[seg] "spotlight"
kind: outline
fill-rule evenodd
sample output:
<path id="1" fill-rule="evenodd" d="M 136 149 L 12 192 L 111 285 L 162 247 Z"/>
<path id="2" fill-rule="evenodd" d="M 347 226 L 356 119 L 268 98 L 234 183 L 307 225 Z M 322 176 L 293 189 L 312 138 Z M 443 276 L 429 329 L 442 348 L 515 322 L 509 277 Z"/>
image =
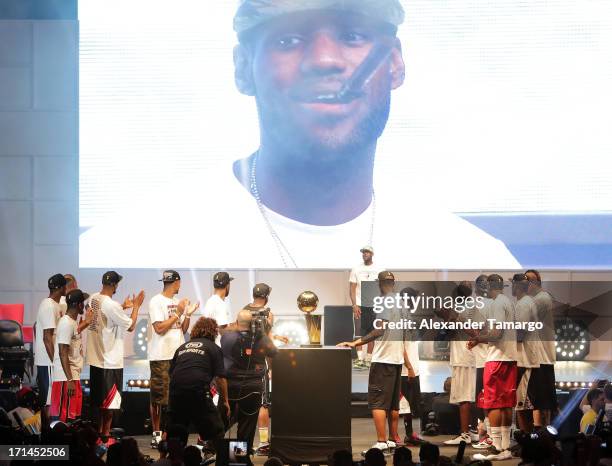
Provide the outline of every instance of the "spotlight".
<path id="1" fill-rule="evenodd" d="M 135 329 L 133 341 L 133 350 L 134 354 L 137 359 L 146 359 L 147 357 L 148 327 L 148 319 L 145 318 L 138 321 Z"/>
<path id="2" fill-rule="evenodd" d="M 583 360 L 590 350 L 586 325 L 583 321 L 570 321 L 569 319 L 556 323 L 555 334 L 555 343 L 558 360 Z"/>
<path id="3" fill-rule="evenodd" d="M 275 334 L 288 337 L 289 341 L 288 345 L 293 346 L 297 346 L 309 343 L 308 333 L 305 321 L 299 318 L 277 318 L 275 325 Z M 275 345 L 282 346 L 282 342 L 275 341 Z"/>

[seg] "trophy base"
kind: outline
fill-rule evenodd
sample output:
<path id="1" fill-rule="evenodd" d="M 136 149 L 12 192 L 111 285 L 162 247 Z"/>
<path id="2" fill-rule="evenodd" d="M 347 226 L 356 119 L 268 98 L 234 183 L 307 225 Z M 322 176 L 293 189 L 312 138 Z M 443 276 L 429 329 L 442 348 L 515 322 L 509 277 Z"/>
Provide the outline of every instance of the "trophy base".
<path id="1" fill-rule="evenodd" d="M 323 347 L 322 344 L 302 344 L 301 343 L 300 348 L 321 348 Z"/>

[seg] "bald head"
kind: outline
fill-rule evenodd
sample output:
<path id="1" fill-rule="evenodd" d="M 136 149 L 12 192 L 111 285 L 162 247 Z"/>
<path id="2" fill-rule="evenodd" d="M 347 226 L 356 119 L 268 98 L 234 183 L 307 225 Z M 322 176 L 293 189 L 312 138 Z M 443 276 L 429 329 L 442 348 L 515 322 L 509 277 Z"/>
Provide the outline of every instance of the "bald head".
<path id="1" fill-rule="evenodd" d="M 250 328 L 251 320 L 251 313 L 249 310 L 243 309 L 238 313 L 237 318 L 237 325 L 241 330 L 245 330 Z"/>

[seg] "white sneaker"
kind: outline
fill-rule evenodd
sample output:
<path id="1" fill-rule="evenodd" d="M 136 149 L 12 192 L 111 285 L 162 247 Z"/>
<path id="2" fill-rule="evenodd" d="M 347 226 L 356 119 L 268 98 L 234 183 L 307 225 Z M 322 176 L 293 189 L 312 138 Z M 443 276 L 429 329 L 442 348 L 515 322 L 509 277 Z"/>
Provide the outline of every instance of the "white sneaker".
<path id="1" fill-rule="evenodd" d="M 392 450 L 396 448 L 397 448 L 397 443 L 391 440 L 386 441 L 388 450 Z"/>
<path id="2" fill-rule="evenodd" d="M 155 431 L 152 433 L 151 446 L 152 448 L 157 449 L 159 444 L 162 440 L 162 432 L 160 431 Z"/>
<path id="3" fill-rule="evenodd" d="M 373 448 L 381 450 L 384 454 L 388 453 L 388 443 L 386 442 L 377 442 L 370 448 Z M 365 455 L 368 450 L 364 450 L 361 455 L 365 457 Z"/>
<path id="4" fill-rule="evenodd" d="M 470 433 L 470 439 L 472 443 L 476 443 L 479 442 L 480 438 L 480 437 L 477 430 L 470 429 L 469 435 Z"/>
<path id="5" fill-rule="evenodd" d="M 469 433 L 465 432 L 455 438 L 442 442 L 446 445 L 459 445 L 461 441 L 465 442 L 467 445 L 471 444 L 471 438 Z"/>
<path id="6" fill-rule="evenodd" d="M 476 449 L 487 449 L 493 445 L 493 443 L 490 437 L 486 436 L 478 442 L 472 444 L 472 447 Z"/>
<path id="7" fill-rule="evenodd" d="M 500 454 L 494 455 L 490 455 L 486 457 L 486 460 L 493 461 L 498 461 L 512 459 L 513 457 L 510 451 L 508 450 L 504 450 L 499 453 Z"/>

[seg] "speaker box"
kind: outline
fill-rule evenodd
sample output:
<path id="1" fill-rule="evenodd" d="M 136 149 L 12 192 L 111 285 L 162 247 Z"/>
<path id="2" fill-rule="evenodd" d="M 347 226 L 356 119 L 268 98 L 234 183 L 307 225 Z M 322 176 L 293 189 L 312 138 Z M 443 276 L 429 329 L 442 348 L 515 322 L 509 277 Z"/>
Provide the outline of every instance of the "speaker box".
<path id="1" fill-rule="evenodd" d="M 272 388 L 273 412 L 271 422 L 271 456 L 278 457 L 286 463 L 327 463 L 329 455 L 339 449 L 351 449 L 351 352 L 347 349 L 331 347 L 322 348 L 295 348 L 281 349 L 272 362 L 273 383 Z"/>

